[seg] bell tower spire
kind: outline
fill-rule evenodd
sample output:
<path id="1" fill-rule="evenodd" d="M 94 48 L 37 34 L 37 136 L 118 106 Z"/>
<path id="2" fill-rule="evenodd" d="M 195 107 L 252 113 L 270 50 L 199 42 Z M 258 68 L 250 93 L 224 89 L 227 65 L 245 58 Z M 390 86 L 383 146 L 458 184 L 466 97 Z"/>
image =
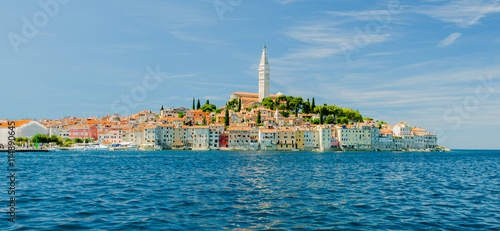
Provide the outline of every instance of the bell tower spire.
<path id="1" fill-rule="evenodd" d="M 263 50 L 259 67 L 258 72 L 259 70 L 259 103 L 260 101 L 261 103 L 264 98 L 270 97 L 270 66 L 268 61 L 266 45 L 264 44 Z"/>

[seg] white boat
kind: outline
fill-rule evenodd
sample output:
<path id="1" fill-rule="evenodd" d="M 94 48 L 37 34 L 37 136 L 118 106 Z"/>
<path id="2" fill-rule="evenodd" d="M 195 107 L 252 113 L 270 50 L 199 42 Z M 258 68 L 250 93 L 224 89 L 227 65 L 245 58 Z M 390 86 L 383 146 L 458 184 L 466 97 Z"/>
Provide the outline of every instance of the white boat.
<path id="1" fill-rule="evenodd" d="M 75 151 L 85 151 L 86 147 L 84 146 L 74 146 L 70 148 L 72 149 L 70 150 Z"/>
<path id="2" fill-rule="evenodd" d="M 109 147 L 100 143 L 96 144 L 94 144 L 88 145 L 86 148 L 85 146 L 85 150 L 109 150 Z"/>
<path id="3" fill-rule="evenodd" d="M 59 152 L 62 150 L 58 148 L 48 148 L 47 150 L 50 152 Z"/>
<path id="4" fill-rule="evenodd" d="M 126 146 L 126 150 L 129 151 L 138 151 L 140 149 L 139 146 L 131 144 L 127 145 Z"/>
<path id="5" fill-rule="evenodd" d="M 125 143 L 113 144 L 109 148 L 110 151 L 134 151 L 139 150 L 139 146 L 132 144 L 134 143 L 128 142 L 123 142 Z"/>

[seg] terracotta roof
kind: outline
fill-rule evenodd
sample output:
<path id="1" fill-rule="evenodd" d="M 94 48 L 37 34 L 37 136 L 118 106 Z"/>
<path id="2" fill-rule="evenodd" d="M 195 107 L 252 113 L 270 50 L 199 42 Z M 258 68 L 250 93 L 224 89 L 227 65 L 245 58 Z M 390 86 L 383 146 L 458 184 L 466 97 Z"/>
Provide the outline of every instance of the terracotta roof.
<path id="1" fill-rule="evenodd" d="M 23 125 L 31 121 L 34 121 L 32 120 L 18 120 L 13 122 L 15 122 L 15 127 L 18 127 Z M 8 123 L 12 121 L 10 121 L 5 123 L 0 124 L 0 127 L 9 127 Z"/>
<path id="2" fill-rule="evenodd" d="M 276 130 L 274 129 L 260 129 L 261 133 L 276 133 Z"/>
<path id="3" fill-rule="evenodd" d="M 231 131 L 244 130 L 252 130 L 248 127 L 229 127 L 227 130 Z"/>
<path id="4" fill-rule="evenodd" d="M 195 129 L 207 129 L 210 127 L 208 126 L 192 126 L 188 128 Z"/>

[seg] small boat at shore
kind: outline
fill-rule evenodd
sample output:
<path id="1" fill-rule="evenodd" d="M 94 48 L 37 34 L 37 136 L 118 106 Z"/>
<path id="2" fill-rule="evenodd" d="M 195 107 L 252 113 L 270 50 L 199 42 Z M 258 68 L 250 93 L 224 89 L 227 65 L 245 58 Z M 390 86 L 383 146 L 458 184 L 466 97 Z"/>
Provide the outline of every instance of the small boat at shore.
<path id="1" fill-rule="evenodd" d="M 109 150 L 109 147 L 100 143 L 96 144 L 92 144 L 85 147 L 85 150 Z"/>
<path id="2" fill-rule="evenodd" d="M 61 150 L 62 149 L 58 148 L 50 147 L 52 148 L 48 148 L 47 151 L 52 152 L 61 152 Z"/>

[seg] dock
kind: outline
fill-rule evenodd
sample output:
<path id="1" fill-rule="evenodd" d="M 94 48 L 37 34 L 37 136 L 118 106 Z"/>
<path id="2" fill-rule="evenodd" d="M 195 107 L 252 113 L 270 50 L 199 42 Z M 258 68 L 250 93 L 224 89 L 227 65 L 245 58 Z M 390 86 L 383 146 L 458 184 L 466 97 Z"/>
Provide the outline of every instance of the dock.
<path id="1" fill-rule="evenodd" d="M 15 152 L 49 152 L 49 150 L 45 149 L 16 149 Z M 0 149 L 0 152 L 7 152 L 10 150 L 6 149 Z"/>

